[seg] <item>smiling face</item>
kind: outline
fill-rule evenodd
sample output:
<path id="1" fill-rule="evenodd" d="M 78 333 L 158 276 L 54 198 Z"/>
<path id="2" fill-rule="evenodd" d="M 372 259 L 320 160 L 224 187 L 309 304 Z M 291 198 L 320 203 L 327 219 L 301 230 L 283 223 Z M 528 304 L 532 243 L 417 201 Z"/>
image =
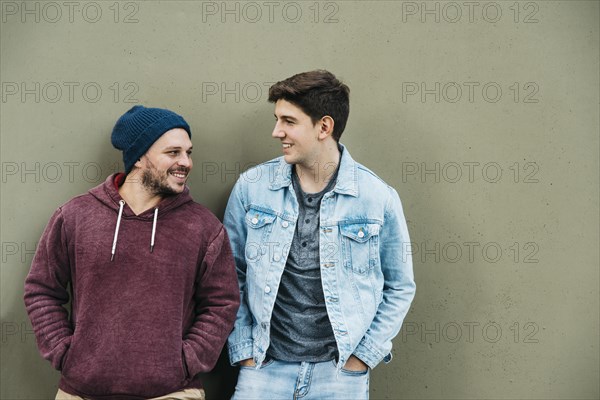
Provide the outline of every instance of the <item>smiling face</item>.
<path id="1" fill-rule="evenodd" d="M 142 184 L 151 194 L 163 197 L 180 193 L 184 190 L 185 184 L 193 165 L 191 157 L 192 149 L 192 144 L 188 134 L 184 129 L 176 128 L 166 132 L 157 140 L 153 144 L 135 165 L 140 169 Z"/>
<path id="2" fill-rule="evenodd" d="M 321 130 L 319 122 L 313 124 L 312 119 L 297 106 L 285 100 L 281 99 L 276 102 L 275 111 L 276 124 L 272 133 L 272 137 L 280 140 L 281 142 L 285 161 L 290 164 L 297 164 L 304 167 L 310 167 L 318 160 L 322 142 L 319 141 L 319 135 Z"/>

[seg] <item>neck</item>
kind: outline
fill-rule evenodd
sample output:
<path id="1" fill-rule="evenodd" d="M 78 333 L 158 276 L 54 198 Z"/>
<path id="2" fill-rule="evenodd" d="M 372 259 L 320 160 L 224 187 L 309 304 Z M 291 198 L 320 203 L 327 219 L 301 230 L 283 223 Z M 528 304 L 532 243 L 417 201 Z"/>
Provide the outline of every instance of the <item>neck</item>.
<path id="1" fill-rule="evenodd" d="M 321 191 L 326 187 L 335 171 L 336 171 L 340 161 L 340 154 L 337 143 L 333 140 L 332 143 L 328 143 L 318 155 L 316 159 L 310 165 L 298 164 L 295 165 L 297 174 L 303 191 L 307 193 L 316 193 Z"/>
<path id="2" fill-rule="evenodd" d="M 124 183 L 119 187 L 118 191 L 120 195 L 135 214 L 138 215 L 151 208 L 153 208 L 160 203 L 162 197 L 158 195 L 150 193 L 141 183 L 141 177 L 137 176 L 135 172 L 134 172 L 127 175 Z"/>

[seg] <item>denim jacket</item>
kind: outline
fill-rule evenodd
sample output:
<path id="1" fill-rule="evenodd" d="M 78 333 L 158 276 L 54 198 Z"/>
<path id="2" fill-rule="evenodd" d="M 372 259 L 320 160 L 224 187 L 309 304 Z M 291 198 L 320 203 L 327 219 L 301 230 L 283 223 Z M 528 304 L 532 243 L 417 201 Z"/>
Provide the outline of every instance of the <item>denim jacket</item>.
<path id="1" fill-rule="evenodd" d="M 327 312 L 332 326 L 339 353 L 338 368 L 342 368 L 352 353 L 373 369 L 381 361 L 389 362 L 391 358 L 392 339 L 398 334 L 415 293 L 411 256 L 408 251 L 410 241 L 398 193 L 365 167 L 353 160 L 348 151 L 341 146 L 343 150 L 336 185 L 323 196 L 320 210 L 319 244 L 321 277 Z M 250 169 L 241 175 L 232 192 L 225 213 L 224 224 L 228 232 L 237 269 L 241 301 L 233 331 L 228 339 L 230 362 L 234 364 L 252 357 L 259 368 L 264 360 L 270 341 L 270 319 L 297 222 L 299 207 L 292 185 L 292 166 L 281 157 Z"/>

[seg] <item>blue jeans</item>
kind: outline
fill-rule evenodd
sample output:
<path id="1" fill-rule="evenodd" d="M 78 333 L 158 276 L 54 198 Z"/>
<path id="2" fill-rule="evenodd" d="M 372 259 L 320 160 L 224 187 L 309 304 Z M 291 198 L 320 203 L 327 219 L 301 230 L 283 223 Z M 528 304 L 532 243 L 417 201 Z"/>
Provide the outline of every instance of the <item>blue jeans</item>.
<path id="1" fill-rule="evenodd" d="M 364 372 L 350 371 L 342 369 L 337 377 L 335 360 L 317 363 L 307 362 L 286 362 L 271 359 L 263 363 L 259 369 L 252 367 L 241 367 L 236 388 L 232 400 L 261 400 L 265 399 L 278 400 L 314 400 L 318 399 L 353 400 L 367 400 L 369 396 L 369 370 Z"/>

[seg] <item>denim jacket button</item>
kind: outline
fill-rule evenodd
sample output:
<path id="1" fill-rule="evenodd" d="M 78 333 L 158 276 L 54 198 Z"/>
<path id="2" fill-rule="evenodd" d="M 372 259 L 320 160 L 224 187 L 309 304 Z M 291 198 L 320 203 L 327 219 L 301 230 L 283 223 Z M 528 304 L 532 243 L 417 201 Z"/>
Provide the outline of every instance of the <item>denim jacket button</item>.
<path id="1" fill-rule="evenodd" d="M 358 232 L 358 236 L 359 238 L 363 238 L 365 235 L 363 231 L 362 230 Z"/>
<path id="2" fill-rule="evenodd" d="M 267 293 L 270 293 L 271 289 L 269 286 L 266 286 L 264 290 L 266 294 Z"/>
<path id="3" fill-rule="evenodd" d="M 256 217 L 251 220 L 251 221 L 253 224 L 257 224 L 258 222 L 258 217 L 257 219 Z"/>
<path id="4" fill-rule="evenodd" d="M 286 221 L 284 221 L 283 220 L 282 225 L 283 228 L 287 228 L 289 225 L 290 224 Z"/>

